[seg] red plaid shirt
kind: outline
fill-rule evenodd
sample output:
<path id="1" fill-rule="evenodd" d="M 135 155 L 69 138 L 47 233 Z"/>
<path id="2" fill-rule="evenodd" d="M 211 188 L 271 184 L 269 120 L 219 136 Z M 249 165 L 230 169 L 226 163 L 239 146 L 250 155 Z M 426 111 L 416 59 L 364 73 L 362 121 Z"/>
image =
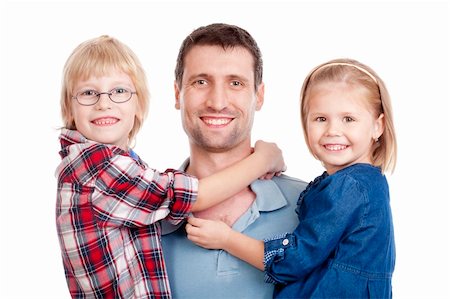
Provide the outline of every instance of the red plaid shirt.
<path id="1" fill-rule="evenodd" d="M 187 216 L 196 197 L 198 185 L 198 180 L 179 171 L 167 169 L 163 174 L 149 168 L 139 157 L 132 158 L 128 153 L 116 147 L 89 141 L 76 131 L 63 129 L 60 137 L 62 162 L 57 169 L 58 187 L 56 211 L 56 220 L 64 267 L 69 289 L 73 298 L 171 298 L 170 290 L 161 248 L 159 220 L 165 218 L 174 224 L 178 223 Z"/>

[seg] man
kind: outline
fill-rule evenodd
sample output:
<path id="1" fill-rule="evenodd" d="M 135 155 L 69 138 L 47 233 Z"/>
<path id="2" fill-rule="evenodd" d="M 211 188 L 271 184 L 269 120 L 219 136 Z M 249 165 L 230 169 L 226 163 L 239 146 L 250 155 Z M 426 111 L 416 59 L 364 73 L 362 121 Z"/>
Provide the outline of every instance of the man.
<path id="1" fill-rule="evenodd" d="M 260 50 L 248 32 L 238 27 L 225 24 L 212 24 L 195 30 L 184 40 L 180 49 L 175 72 L 176 77 L 175 86 L 176 108 L 180 110 L 184 129 L 188 136 L 190 145 L 190 157 L 183 166 L 187 172 L 200 178 L 207 176 L 242 159 L 251 154 L 251 131 L 255 111 L 261 110 L 264 100 L 264 85 L 262 81 L 262 62 Z M 272 298 L 273 285 L 264 282 L 264 273 L 223 251 L 215 250 L 207 250 L 197 246 L 188 240 L 183 226 L 163 237 L 163 247 L 173 298 Z M 269 180 L 257 180 L 247 188 L 222 203 L 194 215 L 199 218 L 223 220 L 236 230 L 255 238 L 262 239 L 293 230 L 298 222 L 295 210 L 298 197 L 307 184 L 303 182 L 283 175 Z M 170 228 L 165 227 L 166 234 Z"/>

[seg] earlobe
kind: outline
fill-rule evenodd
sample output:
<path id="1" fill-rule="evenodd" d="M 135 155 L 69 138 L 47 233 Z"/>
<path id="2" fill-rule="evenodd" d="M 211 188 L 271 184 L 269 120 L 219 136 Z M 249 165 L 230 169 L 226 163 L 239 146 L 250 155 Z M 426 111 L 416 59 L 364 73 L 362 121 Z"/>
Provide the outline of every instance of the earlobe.
<path id="1" fill-rule="evenodd" d="M 175 100 L 175 108 L 178 110 L 180 110 L 180 92 L 177 82 L 174 82 L 174 86 Z"/>
<path id="2" fill-rule="evenodd" d="M 378 138 L 382 135 L 384 131 L 385 123 L 384 115 L 382 112 L 378 118 L 375 123 L 375 125 L 373 137 L 374 140 L 378 140 Z"/>
<path id="3" fill-rule="evenodd" d="M 262 83 L 258 86 L 256 94 L 257 99 L 256 106 L 256 111 L 258 111 L 262 108 L 264 101 L 264 97 L 265 87 L 264 83 Z"/>

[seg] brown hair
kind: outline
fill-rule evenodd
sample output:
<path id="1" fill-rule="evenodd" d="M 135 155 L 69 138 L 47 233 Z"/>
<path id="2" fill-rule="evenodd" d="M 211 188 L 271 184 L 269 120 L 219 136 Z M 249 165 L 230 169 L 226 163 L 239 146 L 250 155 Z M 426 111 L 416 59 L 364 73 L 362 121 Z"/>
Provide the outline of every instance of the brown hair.
<path id="1" fill-rule="evenodd" d="M 195 46 L 201 46 L 205 45 L 212 46 L 219 46 L 225 49 L 237 47 L 242 47 L 248 50 L 254 58 L 254 71 L 255 91 L 262 82 L 263 64 L 261 52 L 256 42 L 250 34 L 245 30 L 237 26 L 220 23 L 216 23 L 198 28 L 185 38 L 180 48 L 175 69 L 175 80 L 179 87 L 181 87 L 184 70 L 184 60 L 188 52 Z"/>

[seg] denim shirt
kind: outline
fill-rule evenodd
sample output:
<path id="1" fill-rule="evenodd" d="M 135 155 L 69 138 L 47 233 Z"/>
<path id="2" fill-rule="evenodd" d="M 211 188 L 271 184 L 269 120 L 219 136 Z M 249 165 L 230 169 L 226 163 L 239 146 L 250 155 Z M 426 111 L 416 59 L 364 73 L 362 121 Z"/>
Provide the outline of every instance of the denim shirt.
<path id="1" fill-rule="evenodd" d="M 266 281 L 276 283 L 274 298 L 392 298 L 391 278 L 395 262 L 395 250 L 393 226 L 390 206 L 388 185 L 379 168 L 366 164 L 354 164 L 329 176 L 326 172 L 312 181 L 300 196 L 297 211 L 299 224 L 293 233 L 284 235 L 283 237 L 265 241 L 265 259 Z"/>
<path id="2" fill-rule="evenodd" d="M 274 284 L 264 283 L 264 273 L 256 268 L 222 250 L 210 250 L 199 247 L 187 239 L 184 227 L 176 228 L 163 221 L 163 231 L 162 244 L 173 297 L 185 299 L 191 298 L 200 299 L 206 298 L 227 299 L 248 298 L 269 299 L 273 297 Z M 307 184 L 302 181 L 283 175 L 269 180 L 256 180 L 251 185 L 251 189 L 256 195 L 256 199 L 246 212 L 234 223 L 233 229 L 254 238 L 262 240 L 271 236 L 293 231 L 299 222 L 295 210 L 299 194 L 304 190 Z"/>

